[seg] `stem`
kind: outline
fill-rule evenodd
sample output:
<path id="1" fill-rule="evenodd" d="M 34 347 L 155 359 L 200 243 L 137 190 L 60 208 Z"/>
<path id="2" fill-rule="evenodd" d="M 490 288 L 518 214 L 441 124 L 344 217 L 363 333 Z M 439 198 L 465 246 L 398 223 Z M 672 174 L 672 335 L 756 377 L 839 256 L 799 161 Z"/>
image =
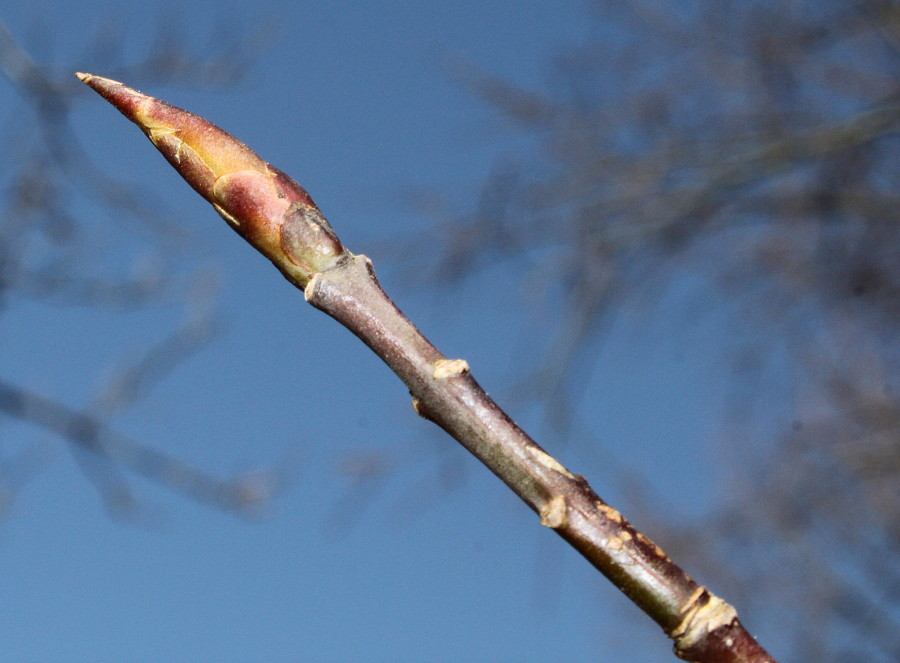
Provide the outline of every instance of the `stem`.
<path id="1" fill-rule="evenodd" d="M 400 311 L 379 285 L 369 258 L 350 255 L 334 268 L 316 274 L 305 288 L 306 300 L 338 321 L 368 345 L 400 377 L 410 390 L 417 414 L 436 423 L 476 456 L 542 518 L 540 523 L 556 531 L 663 628 L 674 641 L 676 654 L 687 660 L 721 663 L 738 662 L 775 662 L 741 625 L 733 608 L 693 580 L 658 547 L 597 496 L 583 477 L 571 473 L 540 447 L 506 415 L 476 382 L 464 360 L 447 360 Z"/>
<path id="2" fill-rule="evenodd" d="M 445 359 L 397 308 L 378 284 L 370 260 L 347 251 L 304 189 L 285 174 L 260 159 L 242 142 L 200 117 L 110 80 L 89 74 L 77 75 L 139 126 L 176 169 L 242 237 L 273 262 L 291 283 L 304 290 L 308 302 L 341 322 L 378 354 L 409 388 L 416 411 L 444 429 L 484 463 L 540 516 L 540 523 L 556 531 L 663 628 L 675 644 L 675 653 L 684 659 L 706 663 L 775 663 L 742 627 L 733 608 L 693 580 L 658 547 L 597 496 L 582 476 L 574 475 L 543 450 L 502 411 L 474 380 L 465 361 Z"/>

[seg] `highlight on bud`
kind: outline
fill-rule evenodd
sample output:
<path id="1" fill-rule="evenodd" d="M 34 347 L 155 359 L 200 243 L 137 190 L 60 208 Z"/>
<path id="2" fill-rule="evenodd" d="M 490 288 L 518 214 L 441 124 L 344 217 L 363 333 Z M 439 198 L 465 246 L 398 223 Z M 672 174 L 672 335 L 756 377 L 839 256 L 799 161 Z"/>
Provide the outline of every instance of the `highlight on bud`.
<path id="1" fill-rule="evenodd" d="M 303 288 L 315 273 L 327 270 L 337 264 L 346 252 L 329 224 L 305 190 L 290 177 L 261 159 L 246 145 L 204 118 L 132 89 L 114 80 L 77 72 L 77 77 L 101 95 L 129 119 L 138 125 L 169 162 L 195 190 L 209 202 L 231 227 L 274 263 L 288 279 Z"/>

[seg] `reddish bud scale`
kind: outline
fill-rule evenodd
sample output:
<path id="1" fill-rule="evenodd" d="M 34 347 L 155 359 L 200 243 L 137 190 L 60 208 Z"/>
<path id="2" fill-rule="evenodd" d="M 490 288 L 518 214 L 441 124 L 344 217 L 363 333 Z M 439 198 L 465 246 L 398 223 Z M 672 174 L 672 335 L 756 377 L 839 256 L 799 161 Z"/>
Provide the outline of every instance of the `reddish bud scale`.
<path id="1" fill-rule="evenodd" d="M 314 274 L 334 266 L 346 252 L 334 232 L 306 191 L 290 177 L 262 160 L 245 144 L 203 118 L 127 87 L 110 79 L 79 73 L 78 77 L 139 126 L 169 162 L 196 191 L 208 201 L 235 230 L 276 265 L 289 280 L 303 288 Z"/>

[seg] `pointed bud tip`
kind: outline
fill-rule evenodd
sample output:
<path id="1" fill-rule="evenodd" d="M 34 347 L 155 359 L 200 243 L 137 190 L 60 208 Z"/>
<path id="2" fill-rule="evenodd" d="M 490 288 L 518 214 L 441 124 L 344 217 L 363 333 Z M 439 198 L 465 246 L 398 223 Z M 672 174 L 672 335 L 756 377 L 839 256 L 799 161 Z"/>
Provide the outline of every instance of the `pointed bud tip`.
<path id="1" fill-rule="evenodd" d="M 77 77 L 115 107 L 132 121 L 145 128 L 139 114 L 141 108 L 150 98 L 140 92 L 112 79 L 81 72 L 76 72 Z"/>
<path id="2" fill-rule="evenodd" d="M 131 92 L 135 92 L 120 82 L 112 79 L 81 72 L 76 72 L 76 76 L 83 82 L 105 97 L 109 91 L 116 88 L 120 88 Z"/>

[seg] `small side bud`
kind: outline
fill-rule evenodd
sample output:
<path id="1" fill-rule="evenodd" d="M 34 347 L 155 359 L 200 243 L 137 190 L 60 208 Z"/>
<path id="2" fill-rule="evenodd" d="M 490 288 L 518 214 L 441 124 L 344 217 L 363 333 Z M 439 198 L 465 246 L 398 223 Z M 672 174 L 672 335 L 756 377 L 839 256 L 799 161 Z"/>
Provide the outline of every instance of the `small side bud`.
<path id="1" fill-rule="evenodd" d="M 171 164 L 194 189 L 209 202 L 231 227 L 274 263 L 290 281 L 303 288 L 314 274 L 332 268 L 347 253 L 333 230 L 306 191 L 289 176 L 264 161 L 242 142 L 203 118 L 132 89 L 114 80 L 77 72 L 76 76 L 101 95 L 141 129 Z"/>

